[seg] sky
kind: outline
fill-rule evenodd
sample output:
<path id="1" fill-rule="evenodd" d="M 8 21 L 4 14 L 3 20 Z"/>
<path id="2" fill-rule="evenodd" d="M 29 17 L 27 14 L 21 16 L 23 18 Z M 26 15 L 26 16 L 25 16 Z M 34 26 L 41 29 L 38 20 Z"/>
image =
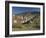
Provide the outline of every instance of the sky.
<path id="1" fill-rule="evenodd" d="M 12 14 L 17 14 L 27 12 L 40 12 L 40 8 L 37 8 L 33 7 L 35 8 L 31 7 L 12 7 Z"/>

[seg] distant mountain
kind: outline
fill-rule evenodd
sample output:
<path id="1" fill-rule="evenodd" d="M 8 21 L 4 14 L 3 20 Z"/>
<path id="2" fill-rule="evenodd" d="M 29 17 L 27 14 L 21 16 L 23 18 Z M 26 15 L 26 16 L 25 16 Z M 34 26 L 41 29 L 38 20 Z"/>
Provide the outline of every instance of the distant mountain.
<path id="1" fill-rule="evenodd" d="M 16 15 L 21 15 L 19 16 L 23 15 L 32 14 L 40 14 L 40 12 L 35 12 L 37 11 L 33 12 L 26 12 L 15 14 Z"/>
<path id="2" fill-rule="evenodd" d="M 40 14 L 40 12 L 33 12 L 30 14 Z"/>

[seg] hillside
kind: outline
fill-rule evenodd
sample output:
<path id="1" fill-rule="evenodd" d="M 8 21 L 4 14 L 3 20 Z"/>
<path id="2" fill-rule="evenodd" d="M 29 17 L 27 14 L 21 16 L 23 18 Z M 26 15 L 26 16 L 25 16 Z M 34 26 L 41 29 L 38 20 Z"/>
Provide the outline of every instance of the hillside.
<path id="1" fill-rule="evenodd" d="M 22 16 L 20 15 L 27 16 L 29 20 L 30 17 L 30 20 L 24 23 L 25 24 L 19 23 L 13 23 L 12 29 L 13 28 L 12 30 L 15 31 L 19 31 L 30 30 L 39 30 L 40 28 L 40 14 L 38 13 L 33 12 L 35 13 L 23 13 L 15 15 L 17 16 Z M 32 20 L 32 24 L 31 22 Z M 33 19 L 31 19 L 31 18 L 32 18 Z"/>

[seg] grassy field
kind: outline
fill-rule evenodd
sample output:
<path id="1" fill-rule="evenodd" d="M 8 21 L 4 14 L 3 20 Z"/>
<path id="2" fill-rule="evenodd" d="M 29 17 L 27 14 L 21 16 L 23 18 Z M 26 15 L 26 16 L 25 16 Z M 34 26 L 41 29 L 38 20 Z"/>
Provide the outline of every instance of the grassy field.
<path id="1" fill-rule="evenodd" d="M 13 22 L 12 29 L 14 31 L 21 31 L 32 30 L 39 30 L 40 28 L 40 15 L 38 14 L 33 15 L 35 14 L 29 16 L 29 18 L 31 18 L 31 17 L 36 15 L 36 17 L 32 19 L 32 22 L 33 23 L 28 22 L 30 23 L 21 24 L 23 23 L 18 23 L 14 24 Z M 31 20 L 30 20 L 30 21 L 31 21 Z"/>

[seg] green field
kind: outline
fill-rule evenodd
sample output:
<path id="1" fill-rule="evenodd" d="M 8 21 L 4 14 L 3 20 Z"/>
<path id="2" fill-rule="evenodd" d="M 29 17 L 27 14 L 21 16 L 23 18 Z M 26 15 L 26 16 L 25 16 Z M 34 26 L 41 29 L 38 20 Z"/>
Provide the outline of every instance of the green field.
<path id="1" fill-rule="evenodd" d="M 30 17 L 35 16 L 35 18 L 34 18 L 27 23 L 23 24 L 22 23 L 18 23 L 14 24 L 13 22 L 12 26 L 12 30 L 15 31 L 20 31 L 31 30 L 39 30 L 40 28 L 40 15 L 38 14 L 34 14 L 27 17 L 32 18 Z M 29 22 L 32 21 L 32 23 Z"/>

